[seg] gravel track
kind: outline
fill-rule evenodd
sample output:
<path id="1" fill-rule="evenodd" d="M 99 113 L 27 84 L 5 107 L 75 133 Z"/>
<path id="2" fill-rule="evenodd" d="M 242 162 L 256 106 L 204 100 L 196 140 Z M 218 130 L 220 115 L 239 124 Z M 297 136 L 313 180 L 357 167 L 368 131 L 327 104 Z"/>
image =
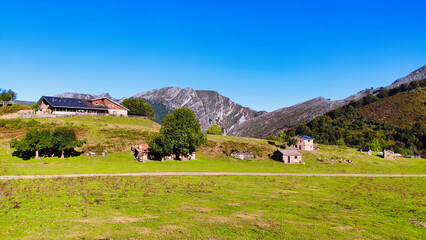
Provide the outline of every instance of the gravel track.
<path id="1" fill-rule="evenodd" d="M 339 174 L 317 173 L 250 173 L 228 172 L 144 172 L 140 173 L 121 173 L 99 174 L 75 174 L 53 175 L 31 175 L 9 176 L 0 176 L 0 180 L 17 179 L 30 179 L 53 178 L 58 178 L 81 177 L 102 177 L 125 176 L 289 176 L 312 177 L 426 177 L 426 174 Z"/>

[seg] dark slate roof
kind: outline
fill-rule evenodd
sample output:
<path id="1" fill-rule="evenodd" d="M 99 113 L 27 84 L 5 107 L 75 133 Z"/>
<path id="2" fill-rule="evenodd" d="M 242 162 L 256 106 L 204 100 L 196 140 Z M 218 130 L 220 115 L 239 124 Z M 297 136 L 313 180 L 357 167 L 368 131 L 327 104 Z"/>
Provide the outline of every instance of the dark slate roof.
<path id="1" fill-rule="evenodd" d="M 39 105 L 43 98 L 47 103 L 53 107 L 66 108 L 86 109 L 97 110 L 108 110 L 108 108 L 104 106 L 98 106 L 94 105 L 87 100 L 83 99 L 71 98 L 58 97 L 42 96 L 40 100 L 38 102 Z"/>
<path id="2" fill-rule="evenodd" d="M 358 151 L 365 152 L 367 152 L 371 150 L 368 148 L 359 148 Z"/>
<path id="3" fill-rule="evenodd" d="M 306 140 L 312 140 L 315 139 L 311 137 L 306 135 L 299 135 L 296 137 L 299 137 Z"/>
<path id="4" fill-rule="evenodd" d="M 294 150 L 284 150 L 278 149 L 276 150 L 280 152 L 285 156 L 302 156 L 302 153 L 298 152 L 300 151 Z"/>

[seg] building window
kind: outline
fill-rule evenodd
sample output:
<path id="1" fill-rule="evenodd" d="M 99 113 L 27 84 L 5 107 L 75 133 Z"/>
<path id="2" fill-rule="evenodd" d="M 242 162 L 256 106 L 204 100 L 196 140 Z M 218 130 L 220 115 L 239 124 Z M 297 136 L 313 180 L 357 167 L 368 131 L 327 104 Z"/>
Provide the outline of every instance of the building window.
<path id="1" fill-rule="evenodd" d="M 299 156 L 295 156 L 295 159 L 299 158 L 297 157 Z"/>

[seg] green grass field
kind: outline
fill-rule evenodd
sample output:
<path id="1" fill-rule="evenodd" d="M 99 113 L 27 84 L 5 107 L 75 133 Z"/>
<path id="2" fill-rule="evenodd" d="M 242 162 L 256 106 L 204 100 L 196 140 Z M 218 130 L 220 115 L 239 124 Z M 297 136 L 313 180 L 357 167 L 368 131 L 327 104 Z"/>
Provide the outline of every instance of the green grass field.
<path id="1" fill-rule="evenodd" d="M 324 150 L 316 153 L 304 153 L 306 157 L 304 157 L 305 165 L 301 165 L 297 164 L 293 165 L 285 164 L 269 159 L 263 160 L 240 160 L 222 156 L 214 157 L 202 153 L 198 153 L 198 160 L 194 160 L 183 162 L 175 160 L 171 160 L 163 162 L 155 161 L 149 161 L 145 163 L 136 162 L 133 158 L 130 152 L 116 153 L 106 157 L 99 156 L 89 157 L 85 156 L 71 157 L 61 161 L 58 157 L 48 158 L 42 158 L 41 161 L 33 159 L 25 161 L 16 157 L 12 157 L 4 148 L 0 152 L 0 175 L 33 175 L 56 174 L 91 173 L 114 173 L 137 172 L 259 172 L 320 173 L 375 173 L 426 174 L 426 165 L 424 159 L 399 159 L 395 161 L 385 160 L 376 156 L 369 156 L 360 154 L 351 149 L 344 149 L 350 153 L 340 154 L 337 156 L 350 156 L 354 164 L 343 163 L 330 165 L 316 161 L 317 156 L 332 156 L 335 152 L 330 153 Z"/>
<path id="2" fill-rule="evenodd" d="M 423 178 L 360 178 L 338 177 L 281 177 L 183 176 L 169 177 L 146 177 L 70 178 L 0 181 L 0 239 L 147 239 L 151 238 L 172 239 L 354 239 L 423 239 L 426 235 L 426 207 L 425 200 L 426 191 Z"/>
<path id="3" fill-rule="evenodd" d="M 425 200 L 426 190 L 423 178 L 286 177 L 226 176 L 168 176 L 164 177 L 106 177 L 17 180 L 0 180 L 0 239 L 216 239 L 423 239 L 426 233 Z M 369 156 L 350 148 L 320 145 L 320 151 L 302 152 L 304 164 L 287 165 L 273 160 L 268 156 L 277 148 L 260 139 L 208 135 L 207 142 L 197 153 L 198 159 L 184 162 L 172 160 L 163 162 L 155 161 L 140 163 L 134 160 L 129 150 L 131 144 L 146 143 L 154 132 L 158 132 L 160 126 L 152 121 L 143 119 L 104 117 L 72 117 L 68 118 L 45 118 L 33 120 L 11 120 L 0 122 L 0 175 L 41 175 L 87 173 L 167 172 L 277 172 L 300 173 L 371 173 L 426 174 L 426 159 L 409 159 L 385 160 L 375 155 Z M 8 148 L 10 139 L 23 137 L 26 128 L 40 122 L 47 129 L 65 125 L 75 127 L 79 138 L 88 140 L 81 150 L 107 150 L 110 154 L 105 157 L 82 155 L 61 160 L 57 157 L 44 157 L 40 160 L 24 160 L 12 156 L 13 149 Z M 254 151 L 256 159 L 240 160 L 226 157 L 231 149 Z M 327 164 L 316 159 L 351 159 L 353 164 L 343 163 Z"/>
<path id="4" fill-rule="evenodd" d="M 139 163 L 134 160 L 130 152 L 131 144 L 145 143 L 149 140 L 151 133 L 159 131 L 160 124 L 144 119 L 112 117 L 99 117 L 83 116 L 81 117 L 59 118 L 40 118 L 35 120 L 48 128 L 66 125 L 73 126 L 77 131 L 80 138 L 87 139 L 87 144 L 80 150 L 106 150 L 111 153 L 107 157 L 82 155 L 77 157 L 70 157 L 63 161 L 56 157 L 46 157 L 39 161 L 34 159 L 24 160 L 12 156 L 13 149 L 8 148 L 10 139 L 22 137 L 25 133 L 25 124 L 32 120 L 23 120 L 9 123 L 1 128 L 0 141 L 0 175 L 62 174 L 83 173 L 114 173 L 137 172 L 171 172 L 175 171 L 182 172 L 188 171 L 201 172 L 295 172 L 318 173 L 373 173 L 426 174 L 426 159 L 412 159 L 398 158 L 394 160 L 385 160 L 375 154 L 369 156 L 358 152 L 354 149 L 335 146 L 319 145 L 320 150 L 311 152 L 306 151 L 302 152 L 305 165 L 289 165 L 271 160 L 270 156 L 276 148 L 262 139 L 207 135 L 207 145 L 201 147 L 197 153 L 198 160 L 183 162 L 171 160 L 166 162 L 150 161 L 146 163 Z M 256 154 L 256 159 L 244 160 L 233 159 L 226 156 L 231 149 L 250 150 Z M 342 163 L 328 164 L 317 161 L 318 157 L 332 159 L 351 159 L 355 164 Z"/>

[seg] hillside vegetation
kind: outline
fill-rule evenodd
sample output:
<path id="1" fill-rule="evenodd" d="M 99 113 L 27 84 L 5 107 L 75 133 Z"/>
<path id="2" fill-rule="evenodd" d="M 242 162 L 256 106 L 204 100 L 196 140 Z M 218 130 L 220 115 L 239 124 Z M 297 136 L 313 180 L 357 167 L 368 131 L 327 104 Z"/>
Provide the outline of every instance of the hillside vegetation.
<path id="1" fill-rule="evenodd" d="M 426 123 L 426 88 L 424 87 L 407 92 L 400 93 L 395 95 L 367 105 L 357 110 L 356 113 L 367 118 L 399 127 L 407 127 L 416 123 Z"/>
<path id="2" fill-rule="evenodd" d="M 425 108 L 425 95 L 426 79 L 421 81 L 415 81 L 389 90 L 382 88 L 375 96 L 371 94 L 357 101 L 352 101 L 347 105 L 328 112 L 324 116 L 318 117 L 311 121 L 306 123 L 300 124 L 286 131 L 286 134 L 293 136 L 299 134 L 309 135 L 315 138 L 318 143 L 340 145 L 345 145 L 353 147 L 371 147 L 376 142 L 380 142 L 378 148 L 388 148 L 398 153 L 405 154 L 420 154 L 426 158 L 426 129 Z"/>

